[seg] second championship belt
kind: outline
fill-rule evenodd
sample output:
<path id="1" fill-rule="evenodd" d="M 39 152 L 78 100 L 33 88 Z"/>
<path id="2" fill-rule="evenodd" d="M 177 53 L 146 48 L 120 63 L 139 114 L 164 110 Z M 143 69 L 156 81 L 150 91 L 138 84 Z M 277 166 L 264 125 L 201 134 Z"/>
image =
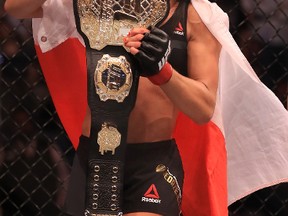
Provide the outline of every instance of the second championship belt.
<path id="1" fill-rule="evenodd" d="M 86 197 L 86 205 L 85 216 L 122 215 L 123 175 L 128 123 L 128 118 L 135 104 L 138 86 L 139 74 L 135 61 L 130 53 L 127 52 L 123 46 L 123 38 L 133 27 L 146 27 L 157 24 L 163 20 L 167 14 L 169 6 L 168 0 L 74 0 L 74 9 L 77 29 L 85 41 L 86 50 L 88 81 L 88 102 L 91 112 L 92 123 L 91 124 L 91 138 L 92 142 L 89 147 L 89 150 Z"/>

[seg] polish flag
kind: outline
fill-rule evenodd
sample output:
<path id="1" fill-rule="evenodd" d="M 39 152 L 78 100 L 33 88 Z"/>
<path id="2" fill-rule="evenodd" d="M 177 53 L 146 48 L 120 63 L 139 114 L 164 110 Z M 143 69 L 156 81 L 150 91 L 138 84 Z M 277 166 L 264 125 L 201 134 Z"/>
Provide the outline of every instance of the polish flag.
<path id="1" fill-rule="evenodd" d="M 86 57 L 85 48 L 77 38 L 70 38 L 48 52 L 42 52 L 39 45 L 35 45 L 36 51 L 40 65 L 42 69 L 44 77 L 56 110 L 62 124 L 74 147 L 78 148 L 79 137 L 82 132 L 82 125 L 86 112 L 86 108 L 88 104 L 87 99 L 87 80 Z"/>
<path id="2" fill-rule="evenodd" d="M 195 124 L 183 115 L 180 116 L 175 132 L 175 136 L 183 159 L 185 174 L 183 197 L 183 215 L 216 216 L 228 215 L 226 206 L 260 189 L 280 183 L 288 181 L 288 113 L 276 96 L 260 81 L 234 40 L 229 31 L 228 17 L 215 3 L 211 3 L 207 0 L 192 0 L 192 4 L 209 30 L 222 45 L 219 68 L 220 76 L 218 92 L 218 99 L 214 115 L 210 123 L 200 126 Z"/>
<path id="3" fill-rule="evenodd" d="M 287 146 L 288 140 L 288 113 L 277 98 L 259 79 L 239 49 L 229 32 L 227 16 L 215 3 L 211 3 L 207 0 L 193 0 L 192 3 L 205 24 L 222 45 L 220 60 L 220 74 L 217 104 L 213 118 L 208 124 L 198 125 L 194 123 L 184 115 L 180 113 L 175 130 L 175 137 L 182 157 L 185 173 L 182 208 L 184 216 L 221 216 L 228 215 L 227 206 L 247 195 L 265 187 L 288 181 L 288 150 Z M 86 68 L 85 49 L 82 43 L 75 37 L 70 37 L 50 50 L 44 52 L 37 43 L 35 45 L 39 61 L 58 115 L 76 150 L 81 132 L 81 125 L 85 115 L 87 104 L 86 81 Z"/>

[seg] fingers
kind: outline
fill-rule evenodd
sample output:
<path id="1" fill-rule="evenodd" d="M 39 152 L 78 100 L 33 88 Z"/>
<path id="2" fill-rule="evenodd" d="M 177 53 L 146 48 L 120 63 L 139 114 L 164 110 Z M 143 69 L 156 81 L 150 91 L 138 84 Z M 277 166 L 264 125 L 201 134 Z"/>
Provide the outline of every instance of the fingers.
<path id="1" fill-rule="evenodd" d="M 139 28 L 135 28 L 131 29 L 129 33 L 128 32 L 128 36 L 132 36 L 132 37 L 139 34 L 143 35 L 148 32 L 150 31 L 146 28 L 140 27 Z"/>
<path id="2" fill-rule="evenodd" d="M 138 49 L 141 45 L 141 41 L 143 38 L 145 33 L 149 32 L 149 30 L 145 28 L 133 28 L 128 34 L 127 36 L 123 38 L 124 46 L 130 50 L 130 53 L 134 55 L 138 53 L 139 51 Z"/>
<path id="3" fill-rule="evenodd" d="M 131 41 L 127 40 L 125 41 L 124 39 L 124 46 L 129 47 L 131 50 L 132 47 L 137 48 L 139 48 L 141 46 L 141 42 L 139 41 Z"/>
<path id="4" fill-rule="evenodd" d="M 130 52 L 132 55 L 136 55 L 139 51 L 139 50 L 133 47 L 130 48 Z"/>

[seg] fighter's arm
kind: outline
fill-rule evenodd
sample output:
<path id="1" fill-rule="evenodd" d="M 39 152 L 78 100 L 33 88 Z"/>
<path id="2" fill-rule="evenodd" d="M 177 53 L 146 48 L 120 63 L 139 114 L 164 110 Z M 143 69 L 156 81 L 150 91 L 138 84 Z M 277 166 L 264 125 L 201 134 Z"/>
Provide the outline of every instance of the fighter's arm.
<path id="1" fill-rule="evenodd" d="M 189 78 L 183 76 L 176 72 L 174 72 L 169 82 L 161 86 L 160 86 L 177 107 L 197 123 L 204 123 L 210 120 L 214 112 L 216 101 L 216 95 L 218 84 L 218 64 L 221 47 L 219 43 L 210 32 L 202 21 L 192 5 L 189 5 L 187 29 L 188 37 L 188 74 Z"/>
<path id="2" fill-rule="evenodd" d="M 218 83 L 218 63 L 221 47 L 218 42 L 206 27 L 191 4 L 189 6 L 187 29 L 188 39 L 188 77 L 185 77 L 173 69 L 172 75 L 168 82 L 160 86 L 165 93 L 178 108 L 196 122 L 200 124 L 205 123 L 210 120 L 213 114 L 216 102 L 216 95 Z M 133 29 L 128 37 L 124 39 L 124 44 L 130 48 L 130 52 L 136 56 L 139 51 L 139 47 L 141 47 L 141 42 L 143 42 L 143 35 L 148 31 L 140 27 L 140 29 Z"/>
<path id="3" fill-rule="evenodd" d="M 43 16 L 42 4 L 47 0 L 6 0 L 5 5 L 4 3 L 4 8 L 8 13 L 16 18 L 22 19 L 29 18 L 39 18 Z"/>

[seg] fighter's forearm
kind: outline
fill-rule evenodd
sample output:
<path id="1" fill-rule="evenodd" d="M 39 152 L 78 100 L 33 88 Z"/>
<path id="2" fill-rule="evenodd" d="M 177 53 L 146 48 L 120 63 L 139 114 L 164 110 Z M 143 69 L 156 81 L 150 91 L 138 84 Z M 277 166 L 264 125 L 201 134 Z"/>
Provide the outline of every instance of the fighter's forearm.
<path id="1" fill-rule="evenodd" d="M 170 99 L 178 108 L 181 111 L 191 118 L 195 123 L 202 124 L 206 123 L 210 120 L 213 115 L 215 107 L 216 100 L 216 96 L 214 92 L 209 90 L 204 83 L 183 76 L 178 73 L 175 70 L 169 82 L 165 84 L 160 86 L 162 89 Z"/>
<path id="2" fill-rule="evenodd" d="M 11 15 L 15 17 L 20 19 L 29 18 L 38 18 L 42 17 L 43 13 L 42 8 L 42 4 L 47 0 L 36 0 L 38 1 L 32 0 L 6 0 L 5 4 L 4 5 L 5 10 Z"/>

